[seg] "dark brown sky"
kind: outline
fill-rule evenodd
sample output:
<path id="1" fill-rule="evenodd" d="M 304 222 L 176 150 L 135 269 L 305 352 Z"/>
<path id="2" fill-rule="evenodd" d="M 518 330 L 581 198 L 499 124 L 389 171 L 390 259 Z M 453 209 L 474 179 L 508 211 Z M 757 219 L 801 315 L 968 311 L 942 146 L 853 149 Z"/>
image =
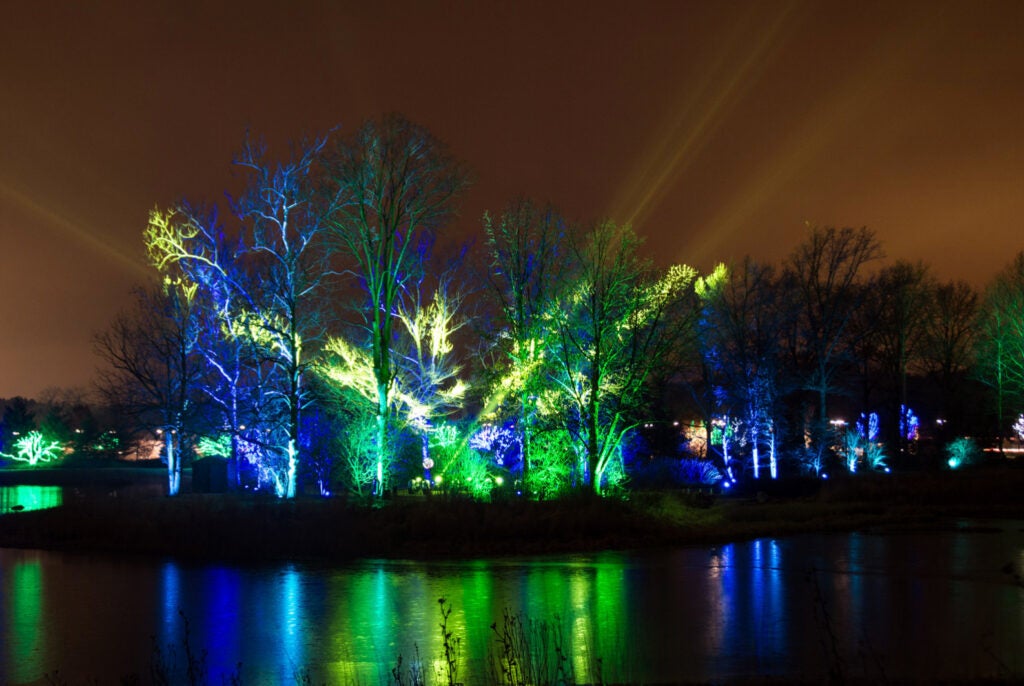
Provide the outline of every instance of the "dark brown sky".
<path id="1" fill-rule="evenodd" d="M 181 198 L 216 199 L 230 183 L 230 160 L 248 126 L 275 145 L 338 125 L 350 132 L 366 117 L 396 110 L 431 129 L 474 169 L 478 181 L 463 205 L 459 231 L 475 232 L 481 212 L 522 194 L 552 201 L 573 218 L 609 217 L 634 224 L 659 262 L 682 261 L 703 267 L 746 254 L 777 262 L 803 238 L 805 222 L 872 227 L 891 258 L 924 259 L 941 279 L 963 278 L 980 287 L 1024 245 L 1024 2 L 552 2 L 168 2 L 9 2 L 0 21 L 0 397 L 89 383 L 95 367 L 90 338 L 128 304 L 131 286 L 146 277 L 140 237 L 149 209 Z"/>

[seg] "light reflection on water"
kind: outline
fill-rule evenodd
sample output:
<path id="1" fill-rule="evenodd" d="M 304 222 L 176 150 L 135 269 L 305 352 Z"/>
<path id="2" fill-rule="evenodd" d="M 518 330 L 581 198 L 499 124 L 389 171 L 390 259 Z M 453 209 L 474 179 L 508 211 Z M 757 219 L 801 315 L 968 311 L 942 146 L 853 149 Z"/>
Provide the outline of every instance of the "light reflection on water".
<path id="1" fill-rule="evenodd" d="M 28 511 L 59 507 L 63 501 L 63 489 L 59 486 L 33 485 L 9 485 L 0 487 L 0 515 L 20 511 Z"/>
<path id="2" fill-rule="evenodd" d="M 194 564 L 0 549 L 0 684 L 44 683 L 44 675 L 57 669 L 74 684 L 95 679 L 104 684 L 131 672 L 147 675 L 154 645 L 174 646 L 180 668 L 186 619 L 193 652 L 205 651 L 210 684 L 240 668 L 244 683 L 289 683 L 305 668 L 314 682 L 371 684 L 387 682 L 400 654 L 406 671 L 419 654 L 421 669 L 433 683 L 445 667 L 439 598 L 452 610 L 446 625 L 458 650 L 459 680 L 470 685 L 487 680 L 490 655 L 506 609 L 524 616 L 538 646 L 543 621 L 551 666 L 558 665 L 555 645 L 563 652 L 566 675 L 579 681 L 708 681 L 770 676 L 818 679 L 837 666 L 849 677 L 867 679 L 912 677 L 917 679 L 1021 675 L 1024 670 L 1024 591 L 1003 568 L 1008 561 L 1024 566 L 1024 523 L 1010 522 L 999 533 L 954 532 L 884 536 L 859 533 L 755 540 L 710 548 L 686 548 L 662 553 L 581 555 L 568 558 L 500 559 L 442 563 L 367 561 L 338 568 L 291 564 L 257 567 Z"/>

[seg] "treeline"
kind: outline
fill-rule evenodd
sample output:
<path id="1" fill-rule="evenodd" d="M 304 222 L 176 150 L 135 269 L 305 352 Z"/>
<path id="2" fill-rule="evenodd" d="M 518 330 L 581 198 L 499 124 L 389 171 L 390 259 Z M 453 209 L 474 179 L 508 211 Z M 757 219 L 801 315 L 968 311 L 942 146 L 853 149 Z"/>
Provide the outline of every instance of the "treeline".
<path id="1" fill-rule="evenodd" d="M 163 440 L 171 494 L 179 488 L 182 462 L 196 454 L 226 457 L 232 485 L 293 496 L 303 488 L 371 495 L 405 484 L 487 493 L 498 487 L 547 498 L 578 488 L 601 492 L 649 472 L 654 458 L 697 458 L 686 467 L 701 480 L 763 478 L 832 469 L 883 468 L 913 449 L 926 429 L 946 440 L 964 433 L 1002 437 L 1020 410 L 1024 357 L 1024 257 L 1018 257 L 981 296 L 964 283 L 941 283 L 920 263 L 881 264 L 882 247 L 870 229 L 816 227 L 778 267 L 749 260 L 702 275 L 681 264 L 662 271 L 641 256 L 640 240 L 630 228 L 605 221 L 585 225 L 567 221 L 556 209 L 521 199 L 482 219 L 483 241 L 474 254 L 434 255 L 470 174 L 429 131 L 396 115 L 369 122 L 348 137 L 316 138 L 296 146 L 286 161 L 271 160 L 262 145 L 249 138 L 236 160 L 245 188 L 223 213 L 214 205 L 186 201 L 153 210 L 143 237 L 161 284 L 139 291 L 135 310 L 123 314 L 95 341 L 106 366 L 99 383 L 104 402 L 133 427 Z M 976 411 L 991 400 L 991 414 Z"/>

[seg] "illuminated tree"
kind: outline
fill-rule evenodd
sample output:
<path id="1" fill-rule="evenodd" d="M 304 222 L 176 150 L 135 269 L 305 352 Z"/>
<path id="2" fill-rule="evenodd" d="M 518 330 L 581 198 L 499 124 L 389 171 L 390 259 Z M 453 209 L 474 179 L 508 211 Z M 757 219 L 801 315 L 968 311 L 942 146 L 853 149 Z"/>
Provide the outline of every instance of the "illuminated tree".
<path id="1" fill-rule="evenodd" d="M 260 435 L 270 422 L 266 392 L 274 387 L 275 367 L 271 361 L 275 358 L 259 344 L 264 338 L 260 319 L 251 315 L 256 303 L 251 295 L 259 289 L 258 275 L 248 273 L 238 242 L 231 246 L 215 209 L 205 212 L 185 203 L 168 211 L 153 210 L 144 236 L 150 261 L 161 272 L 173 280 L 196 285 L 198 332 L 195 348 L 205 361 L 205 372 L 199 382 L 206 401 L 220 414 L 220 421 L 212 423 L 218 431 L 226 431 L 230 438 L 229 465 L 229 486 L 240 486 L 242 453 L 252 457 L 258 453 L 241 449 L 247 427 L 250 440 Z"/>
<path id="2" fill-rule="evenodd" d="M 694 286 L 697 274 L 691 267 L 675 266 L 658 279 L 649 265 L 636 256 L 639 241 L 631 229 L 604 222 L 571 241 L 571 254 L 577 266 L 574 280 L 564 283 L 553 308 L 545 313 L 545 324 L 554 333 L 549 378 L 554 387 L 549 396 L 538 398 L 538 403 L 564 419 L 564 428 L 571 436 L 583 463 L 582 481 L 599 494 L 607 467 L 618 454 L 623 435 L 643 420 L 638 415 L 645 401 L 645 382 L 666 351 L 692 323 L 693 312 L 674 311 L 687 288 Z"/>
<path id="3" fill-rule="evenodd" d="M 839 376 L 850 361 L 851 344 L 850 335 L 851 322 L 863 302 L 862 276 L 865 265 L 881 256 L 881 248 L 873 232 L 867 229 L 812 227 L 808 238 L 796 248 L 787 261 L 785 275 L 793 289 L 798 305 L 798 318 L 792 341 L 792 352 L 804 389 L 817 396 L 815 419 L 811 433 L 819 456 L 829 444 L 828 397 L 839 390 Z"/>
<path id="4" fill-rule="evenodd" d="M 1011 263 L 1000 272 L 986 290 L 979 314 L 977 350 L 977 370 L 981 381 L 993 389 L 995 398 L 997 426 L 996 433 L 1001 451 L 1008 418 L 1017 413 L 1009 408 L 1018 406 L 1024 399 L 1024 252 L 1017 255 Z"/>
<path id="5" fill-rule="evenodd" d="M 707 302 L 701 328 L 704 337 L 703 348 L 708 367 L 717 378 L 716 387 L 722 397 L 718 410 L 740 412 L 750 448 L 754 478 L 759 478 L 761 449 L 766 448 L 770 478 L 778 478 L 779 401 L 788 388 L 784 381 L 782 333 L 792 318 L 791 305 L 786 299 L 772 268 L 754 263 L 748 258 L 730 272 L 729 277 Z"/>
<path id="6" fill-rule="evenodd" d="M 418 289 L 409 301 L 397 302 L 395 317 L 398 323 L 392 344 L 394 377 L 389 395 L 389 415 L 417 433 L 421 442 L 421 456 L 424 466 L 431 462 L 430 449 L 433 434 L 439 429 L 439 422 L 461 408 L 467 387 L 458 375 L 461 369 L 455 358 L 452 337 L 465 323 L 457 312 L 460 298 L 449 294 L 446 284 L 441 283 L 429 302 L 423 302 Z M 378 387 L 372 361 L 365 348 L 359 347 L 340 337 L 332 337 L 324 349 L 331 355 L 320 367 L 321 373 L 338 388 L 350 393 L 349 407 L 356 396 L 369 405 L 376 403 Z M 378 459 L 381 475 L 391 472 L 392 456 L 385 454 Z M 376 445 L 376 438 L 368 444 Z"/>
<path id="7" fill-rule="evenodd" d="M 354 136 L 338 145 L 329 159 L 328 170 L 341 202 L 331 218 L 331 230 L 349 259 L 354 280 L 366 298 L 358 324 L 369 355 L 374 385 L 378 484 L 386 486 L 385 463 L 389 460 L 387 438 L 397 371 L 393 342 L 398 308 L 402 296 L 421 270 L 424 250 L 432 234 L 452 213 L 454 200 L 467 187 L 467 174 L 450 156 L 445 146 L 423 128 L 394 115 L 366 123 Z"/>
<path id="8" fill-rule="evenodd" d="M 47 462 L 59 458 L 63 453 L 61 441 L 51 440 L 38 431 L 33 431 L 15 440 L 15 454 L 0 454 L 14 460 L 27 462 L 31 466 L 35 466 L 40 463 Z"/>
<path id="9" fill-rule="evenodd" d="M 971 438 L 963 437 L 952 440 L 946 447 L 947 465 L 952 469 L 957 469 L 963 466 L 969 465 L 975 462 L 979 454 L 978 448 Z"/>
<path id="10" fill-rule="evenodd" d="M 356 411 L 346 414 L 340 448 L 340 468 L 343 480 L 351 493 L 360 496 L 366 496 L 372 493 L 371 489 L 376 477 L 379 452 L 374 444 L 377 439 L 376 419 L 372 411 Z"/>
<path id="11" fill-rule="evenodd" d="M 497 303 L 501 319 L 488 351 L 492 358 L 491 392 L 485 402 L 485 415 L 495 412 L 507 402 L 514 403 L 520 435 L 523 482 L 529 482 L 533 456 L 532 437 L 536 429 L 536 399 L 544 383 L 543 363 L 548 333 L 543 314 L 551 309 L 557 286 L 566 278 L 568 247 L 565 243 L 565 223 L 555 209 L 549 206 L 542 208 L 525 199 L 511 204 L 496 221 L 488 214 L 484 214 L 483 223 L 486 239 L 490 293 Z"/>
<path id="12" fill-rule="evenodd" d="M 164 441 L 164 458 L 167 462 L 169 495 L 177 495 L 180 489 L 181 469 L 188 437 L 194 432 L 198 402 L 198 379 L 202 371 L 194 347 L 197 334 L 193 287 L 181 287 L 166 279 L 162 287 L 148 291 L 137 291 L 135 311 L 119 315 L 108 330 L 98 335 L 95 340 L 96 351 L 107 365 L 99 374 L 99 389 L 109 406 L 113 407 L 139 431 L 157 431 Z"/>
<path id="13" fill-rule="evenodd" d="M 264 446 L 283 466 L 279 481 L 284 496 L 294 497 L 301 439 L 300 413 L 312 402 L 305 378 L 325 330 L 325 301 L 327 281 L 332 273 L 329 247 L 325 239 L 327 217 L 334 211 L 334 197 L 318 184 L 319 161 L 327 139 L 318 139 L 302 144 L 285 164 L 268 161 L 265 146 L 248 140 L 234 163 L 246 173 L 246 188 L 231 208 L 239 225 L 239 242 L 229 253 L 215 217 L 207 218 L 183 205 L 178 222 L 154 212 L 146 236 L 151 261 L 162 271 L 178 269 L 186 276 L 185 282 L 202 286 L 218 316 L 228 354 L 215 353 L 208 356 L 220 376 L 220 385 L 227 393 L 211 392 L 237 435 L 240 424 L 235 396 L 241 372 L 241 344 L 254 346 L 275 371 L 263 380 L 271 384 L 261 388 L 264 421 L 275 423 L 264 432 Z"/>
<path id="14" fill-rule="evenodd" d="M 398 394 L 406 410 L 405 422 L 420 434 L 424 469 L 430 461 L 431 434 L 437 429 L 437 422 L 461 409 L 468 386 L 458 377 L 461 369 L 455 358 L 452 337 L 465 323 L 457 311 L 461 298 L 450 294 L 443 283 L 435 292 L 430 303 L 422 303 L 418 289 L 413 303 L 398 305 L 397 317 L 401 323 L 405 345 L 399 348 L 396 363 L 399 370 L 397 384 Z"/>

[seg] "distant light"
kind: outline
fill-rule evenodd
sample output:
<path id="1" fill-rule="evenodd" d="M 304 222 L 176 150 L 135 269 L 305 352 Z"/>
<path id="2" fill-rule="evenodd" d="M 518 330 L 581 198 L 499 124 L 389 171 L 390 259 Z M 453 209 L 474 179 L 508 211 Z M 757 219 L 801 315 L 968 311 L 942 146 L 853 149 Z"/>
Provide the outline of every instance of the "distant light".
<path id="1" fill-rule="evenodd" d="M 823 479 L 827 479 L 826 480 L 829 478 L 827 473 L 823 473 L 819 476 Z"/>
<path id="2" fill-rule="evenodd" d="M 730 481 L 727 480 L 723 482 L 723 487 L 727 489 L 731 487 L 731 485 L 732 485 Z"/>
<path id="3" fill-rule="evenodd" d="M 503 478 L 500 476 L 499 476 L 495 478 L 495 481 L 499 486 L 503 484 Z"/>

